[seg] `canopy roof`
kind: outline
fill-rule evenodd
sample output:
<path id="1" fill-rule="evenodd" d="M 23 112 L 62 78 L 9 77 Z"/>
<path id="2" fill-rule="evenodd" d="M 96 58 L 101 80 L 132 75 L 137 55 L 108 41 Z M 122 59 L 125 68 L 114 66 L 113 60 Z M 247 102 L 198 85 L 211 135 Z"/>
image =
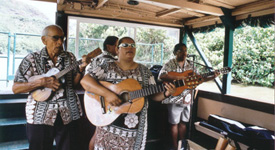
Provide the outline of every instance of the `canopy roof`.
<path id="1" fill-rule="evenodd" d="M 220 17 L 224 15 L 222 8 L 230 10 L 232 15 L 236 21 L 254 17 L 269 15 L 273 19 L 272 15 L 275 13 L 274 4 L 274 0 L 39 0 L 44 1 L 54 2 L 58 4 L 57 7 L 58 11 L 63 11 L 67 14 L 96 17 L 107 19 L 112 19 L 145 23 L 176 27 L 188 26 L 193 29 L 208 26 L 220 24 L 222 23 Z M 131 5 L 128 3 L 133 3 L 138 5 Z"/>

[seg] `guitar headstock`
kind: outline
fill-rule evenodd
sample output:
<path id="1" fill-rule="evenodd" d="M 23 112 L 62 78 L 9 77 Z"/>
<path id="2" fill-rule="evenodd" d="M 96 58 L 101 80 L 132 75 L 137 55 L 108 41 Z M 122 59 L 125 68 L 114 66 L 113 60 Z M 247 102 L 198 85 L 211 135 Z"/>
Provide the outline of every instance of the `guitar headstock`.
<path id="1" fill-rule="evenodd" d="M 217 70 L 222 74 L 228 74 L 231 70 L 231 68 L 229 67 L 224 67 L 224 68 Z"/>
<path id="2" fill-rule="evenodd" d="M 199 75 L 194 74 L 196 75 L 191 75 L 184 78 L 184 80 L 185 86 L 186 86 L 190 89 L 194 89 L 195 88 L 204 81 L 202 77 Z"/>
<path id="3" fill-rule="evenodd" d="M 86 62 L 89 63 L 90 63 L 91 59 L 101 54 L 102 52 L 103 51 L 99 48 L 96 49 L 91 52 L 87 54 L 86 58 Z"/>

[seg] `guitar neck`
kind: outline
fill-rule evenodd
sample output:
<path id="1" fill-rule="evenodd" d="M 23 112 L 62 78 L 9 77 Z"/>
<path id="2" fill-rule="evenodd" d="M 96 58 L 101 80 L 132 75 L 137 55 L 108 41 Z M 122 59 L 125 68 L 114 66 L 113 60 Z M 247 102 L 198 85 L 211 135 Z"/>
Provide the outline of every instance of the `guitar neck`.
<path id="1" fill-rule="evenodd" d="M 228 67 L 224 67 L 224 68 L 216 70 L 218 72 L 222 74 L 226 74 L 230 72 L 231 70 L 232 69 Z M 206 73 L 201 75 L 204 79 L 210 76 L 212 76 L 216 73 L 214 72 L 208 72 L 210 73 Z"/>
<path id="2" fill-rule="evenodd" d="M 204 79 L 210 76 L 213 76 L 214 74 L 214 72 L 208 72 L 210 73 L 205 73 L 201 75 L 203 79 L 204 77 Z"/>
<path id="3" fill-rule="evenodd" d="M 81 59 L 79 60 L 75 63 L 61 71 L 55 75 L 57 79 L 58 79 L 66 74 L 70 71 L 72 70 L 82 63 L 82 60 Z"/>
<path id="4" fill-rule="evenodd" d="M 130 92 L 129 91 L 130 97 L 130 99 L 134 99 L 147 96 L 162 92 L 166 90 L 164 86 L 166 85 L 162 84 L 159 84 L 161 85 L 154 85 L 147 88 L 134 91 Z M 176 87 L 180 87 L 185 85 L 183 80 L 175 80 L 177 81 L 173 81 L 173 83 L 175 86 Z"/>
<path id="5" fill-rule="evenodd" d="M 187 86 L 191 89 L 197 87 L 195 86 L 203 82 L 202 78 L 204 78 L 204 79 L 211 75 L 214 75 L 214 72 L 210 72 L 208 73 L 202 74 L 201 77 L 197 76 L 198 75 L 192 76 L 187 76 L 185 79 L 173 81 L 172 83 L 174 84 L 176 88 L 184 86 Z M 165 91 L 165 89 L 164 84 L 160 84 L 162 85 L 157 85 L 151 86 L 147 88 L 134 91 L 129 92 L 131 101 L 132 100 L 138 98 L 147 96 L 158 93 Z M 222 74 L 226 74 L 230 72 L 232 68 L 226 67 L 223 68 L 218 70 L 215 70 Z"/>

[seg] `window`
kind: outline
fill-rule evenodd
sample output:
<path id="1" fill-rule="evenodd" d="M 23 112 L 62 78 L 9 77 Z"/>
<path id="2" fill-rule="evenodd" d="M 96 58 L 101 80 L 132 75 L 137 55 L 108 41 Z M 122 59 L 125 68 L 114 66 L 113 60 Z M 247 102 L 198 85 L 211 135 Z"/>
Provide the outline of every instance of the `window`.
<path id="1" fill-rule="evenodd" d="M 0 23 L 0 62 L 2 66 L 1 68 L 2 70 L 0 73 L 0 94 L 5 93 L 11 93 L 11 88 L 13 84 L 13 78 L 16 71 L 21 61 L 28 53 L 42 49 L 44 46 L 40 39 L 43 28 L 48 25 L 55 23 L 56 3 L 43 2 L 39 1 L 24 0 L 20 0 L 20 5 L 15 5 L 13 1 L 4 1 L 2 0 L 0 8 L 1 8 L 0 13 L 1 22 Z"/>
<path id="2" fill-rule="evenodd" d="M 137 51 L 136 55 L 135 60 L 146 65 L 151 66 L 155 64 L 162 64 L 170 58 L 173 47 L 179 40 L 179 29 L 175 28 L 171 28 L 154 26 L 148 25 L 128 23 L 116 21 L 112 21 L 96 19 L 92 19 L 76 17 L 69 17 L 69 35 L 68 50 L 72 52 L 79 58 L 83 55 L 88 53 L 93 50 L 99 47 L 103 50 L 103 42 L 107 36 L 116 36 L 120 38 L 127 36 L 131 37 L 136 40 L 137 47 Z"/>
<path id="3" fill-rule="evenodd" d="M 230 95 L 254 100 L 269 103 L 274 104 L 274 89 L 272 88 L 274 85 L 274 72 L 275 68 L 274 66 L 275 62 L 274 55 L 274 45 L 275 41 L 274 36 L 274 25 L 268 28 L 252 27 L 249 26 L 237 29 L 235 29 L 234 34 L 233 54 L 232 79 L 231 91 Z M 223 67 L 224 37 L 224 28 L 216 28 L 215 31 L 207 33 L 198 33 L 194 34 L 196 39 L 209 61 L 215 69 L 219 69 Z M 198 88 L 204 90 L 221 93 L 213 80 L 200 85 Z M 188 41 L 188 53 L 192 53 L 199 56 L 191 42 L 192 41 Z M 202 59 L 197 57 L 198 62 L 203 63 Z M 203 71 L 203 69 L 201 68 L 198 70 Z"/>

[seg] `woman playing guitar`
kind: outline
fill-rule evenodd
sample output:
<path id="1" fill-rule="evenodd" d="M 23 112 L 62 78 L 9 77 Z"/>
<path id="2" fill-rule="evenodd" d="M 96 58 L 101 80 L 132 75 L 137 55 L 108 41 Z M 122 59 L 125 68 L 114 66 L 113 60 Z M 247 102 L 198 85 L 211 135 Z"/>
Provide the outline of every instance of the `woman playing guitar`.
<path id="1" fill-rule="evenodd" d="M 94 148 L 107 150 L 112 149 L 135 149 L 140 150 L 145 149 L 146 136 L 147 130 L 147 114 L 148 104 L 147 102 L 148 98 L 156 101 L 160 101 L 169 96 L 175 92 L 175 86 L 170 83 L 165 85 L 165 91 L 141 98 L 133 99 L 134 100 L 127 99 L 133 95 L 127 94 L 123 96 L 113 91 L 121 88 L 122 92 L 135 87 L 141 86 L 141 88 L 145 88 L 155 84 L 154 78 L 149 70 L 143 65 L 134 62 L 134 59 L 136 51 L 136 46 L 134 40 L 128 36 L 123 38 L 118 41 L 118 48 L 116 51 L 118 56 L 118 60 L 114 62 L 105 62 L 97 67 L 93 68 L 89 66 L 87 69 L 87 73 L 81 81 L 82 86 L 86 91 L 86 93 L 93 93 L 89 96 L 97 95 L 101 99 L 95 102 L 100 106 L 104 106 L 101 108 L 97 108 L 93 107 L 89 108 L 85 106 L 87 112 L 94 109 L 97 110 L 104 110 L 99 112 L 103 114 L 101 119 L 95 120 L 94 124 L 98 124 L 95 141 Z M 106 125 L 104 123 L 104 115 L 112 114 L 117 115 L 114 120 L 114 121 Z M 134 108 L 136 104 L 142 106 L 140 110 Z M 103 83 L 97 81 L 106 81 L 110 84 Z M 92 99 L 86 102 L 95 101 Z M 109 107 L 105 107 L 105 105 L 110 105 Z M 129 84 L 126 83 L 130 80 Z M 114 90 L 111 89 L 115 86 Z M 127 101 L 123 98 L 126 97 Z M 119 112 L 124 112 L 120 114 Z"/>

